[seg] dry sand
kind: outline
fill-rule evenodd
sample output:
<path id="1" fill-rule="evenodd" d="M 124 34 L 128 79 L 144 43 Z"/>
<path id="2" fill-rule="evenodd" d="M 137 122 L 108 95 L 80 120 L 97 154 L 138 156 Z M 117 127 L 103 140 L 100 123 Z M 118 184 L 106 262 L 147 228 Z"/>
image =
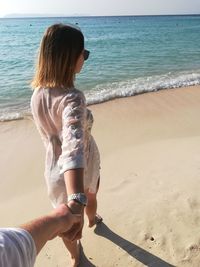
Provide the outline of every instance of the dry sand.
<path id="1" fill-rule="evenodd" d="M 101 267 L 110 267 L 149 266 L 160 267 L 181 266 L 196 267 L 200 266 L 200 126 L 200 86 L 169 90 L 165 90 L 112 101 L 90 107 L 95 118 L 93 134 L 99 146 L 102 161 L 101 182 L 98 198 L 99 202 L 99 213 L 104 217 L 104 222 L 96 228 L 88 229 L 85 223 L 82 241 L 83 249 L 81 266 L 88 267 L 96 266 Z M 0 202 L 1 226 L 14 226 L 41 215 L 52 209 L 46 194 L 46 188 L 43 176 L 44 160 L 44 149 L 39 136 L 31 119 L 0 123 L 0 149 L 1 155 Z M 36 267 L 60 267 L 69 266 L 69 260 L 66 250 L 58 238 L 49 242 L 37 258 Z"/>

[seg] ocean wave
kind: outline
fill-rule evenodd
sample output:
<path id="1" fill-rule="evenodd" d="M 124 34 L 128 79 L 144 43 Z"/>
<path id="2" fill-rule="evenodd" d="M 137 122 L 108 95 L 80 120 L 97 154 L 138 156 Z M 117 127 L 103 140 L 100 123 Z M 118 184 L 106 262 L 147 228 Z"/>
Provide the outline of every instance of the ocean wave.
<path id="1" fill-rule="evenodd" d="M 14 113 L 16 112 L 12 112 L 10 113 L 4 113 L 0 114 L 0 122 L 4 122 L 8 121 L 19 120 L 24 119 L 24 117 L 23 113 L 18 112 Z"/>
<path id="2" fill-rule="evenodd" d="M 88 105 L 100 103 L 111 100 L 117 98 L 127 97 L 132 96 L 139 94 L 148 92 L 152 92 L 165 89 L 170 89 L 189 86 L 192 86 L 200 84 L 200 71 L 198 72 L 194 72 L 188 73 L 184 72 L 175 74 L 173 73 L 168 73 L 164 75 L 159 75 L 143 77 L 137 78 L 132 80 L 128 80 L 119 82 L 108 83 L 96 86 L 93 90 L 87 93 L 86 94 L 87 103 Z"/>
<path id="3" fill-rule="evenodd" d="M 88 105 L 96 104 L 115 99 L 117 98 L 128 97 L 144 93 L 157 91 L 159 90 L 170 89 L 189 86 L 200 85 L 200 69 L 199 71 L 189 72 L 169 73 L 162 75 L 158 75 L 143 77 L 136 78 L 131 80 L 128 80 L 117 82 L 101 84 L 94 87 L 92 90 L 85 92 L 86 100 Z M 24 106 L 21 110 L 17 109 L 13 109 L 9 108 L 0 112 L 0 122 L 23 119 L 30 115 L 30 108 Z"/>

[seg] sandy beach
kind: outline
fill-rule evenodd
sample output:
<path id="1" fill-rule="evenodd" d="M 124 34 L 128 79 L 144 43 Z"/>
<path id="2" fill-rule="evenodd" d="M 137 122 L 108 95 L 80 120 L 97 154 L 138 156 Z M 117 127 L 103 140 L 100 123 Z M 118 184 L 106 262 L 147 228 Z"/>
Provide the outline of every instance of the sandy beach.
<path id="1" fill-rule="evenodd" d="M 87 267 L 127 267 L 131 266 L 136 267 L 142 266 L 165 267 L 177 266 L 184 267 L 198 267 L 200 263 L 200 196 L 199 192 L 200 176 L 200 86 L 166 90 L 138 95 L 133 97 L 119 99 L 88 107 L 92 110 L 95 119 L 93 134 L 98 144 L 101 155 L 101 182 L 98 198 L 99 208 L 98 212 L 104 219 L 103 224 L 88 230 L 86 217 L 82 241 L 83 248 L 80 266 Z M 0 200 L 1 227 L 14 226 L 46 213 L 52 209 L 46 193 L 46 185 L 43 177 L 44 165 L 44 148 L 31 117 L 23 120 L 0 123 L 0 159 L 1 173 Z M 35 267 L 60 267 L 69 266 L 68 254 L 59 238 L 47 243 L 37 259 Z"/>

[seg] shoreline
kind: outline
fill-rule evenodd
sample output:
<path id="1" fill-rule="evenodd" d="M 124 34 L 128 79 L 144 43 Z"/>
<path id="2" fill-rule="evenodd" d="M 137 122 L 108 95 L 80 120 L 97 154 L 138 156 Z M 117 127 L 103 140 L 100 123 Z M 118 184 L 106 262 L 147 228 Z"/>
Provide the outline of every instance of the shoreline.
<path id="1" fill-rule="evenodd" d="M 199 87 L 200 85 L 195 83 L 196 84 L 183 86 L 165 88 L 153 89 L 151 91 L 145 90 L 139 92 L 135 92 L 130 95 L 119 95 L 115 96 L 109 95 L 111 96 L 106 96 L 105 99 L 101 99 L 100 103 L 99 100 L 93 100 L 89 99 L 88 102 L 86 99 L 87 105 L 87 107 L 91 108 L 90 107 L 103 104 L 108 102 L 120 100 L 120 99 L 136 97 L 144 94 L 155 93 L 162 91 L 169 90 L 181 90 L 185 88 L 192 88 Z M 25 110 L 27 111 L 22 110 L 24 111 L 20 111 L 20 113 L 15 113 L 13 114 L 14 118 L 10 117 L 12 115 L 10 115 L 5 118 L 3 120 L 1 115 L 0 119 L 0 124 L 9 122 L 23 120 L 27 120 L 32 119 L 32 115 L 30 109 L 29 111 Z"/>
<path id="2" fill-rule="evenodd" d="M 130 266 L 138 267 L 147 265 L 152 266 L 179 266 L 183 267 L 198 266 L 200 259 L 199 251 L 200 247 L 199 229 L 200 221 L 199 211 L 200 207 L 199 185 L 200 179 L 200 162 L 199 158 L 200 132 L 200 86 L 192 86 L 183 88 L 164 90 L 142 94 L 131 97 L 116 99 L 96 105 L 89 106 L 94 116 L 94 125 L 92 132 L 99 147 L 101 158 L 101 179 L 98 197 L 99 212 L 104 218 L 103 224 L 96 228 L 88 229 L 86 217 L 82 241 L 83 248 L 82 257 L 83 266 L 119 267 Z M 32 120 L 24 120 L 0 123 L 1 169 L 0 205 L 1 219 L 1 226 L 14 226 L 39 216 L 52 209 L 46 193 L 46 186 L 43 176 L 45 151 L 42 143 Z M 70 261 L 60 240 L 56 239 L 48 243 L 39 255 L 35 266 L 64 267 Z"/>

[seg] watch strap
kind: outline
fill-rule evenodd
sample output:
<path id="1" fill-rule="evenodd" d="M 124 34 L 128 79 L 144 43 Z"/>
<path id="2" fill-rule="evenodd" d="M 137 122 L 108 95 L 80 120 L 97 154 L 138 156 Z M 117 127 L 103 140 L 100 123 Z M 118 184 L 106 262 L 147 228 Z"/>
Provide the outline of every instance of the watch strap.
<path id="1" fill-rule="evenodd" d="M 71 200 L 73 200 L 85 206 L 87 205 L 87 198 L 85 194 L 83 193 L 76 193 L 69 195 L 67 199 L 69 203 Z"/>

